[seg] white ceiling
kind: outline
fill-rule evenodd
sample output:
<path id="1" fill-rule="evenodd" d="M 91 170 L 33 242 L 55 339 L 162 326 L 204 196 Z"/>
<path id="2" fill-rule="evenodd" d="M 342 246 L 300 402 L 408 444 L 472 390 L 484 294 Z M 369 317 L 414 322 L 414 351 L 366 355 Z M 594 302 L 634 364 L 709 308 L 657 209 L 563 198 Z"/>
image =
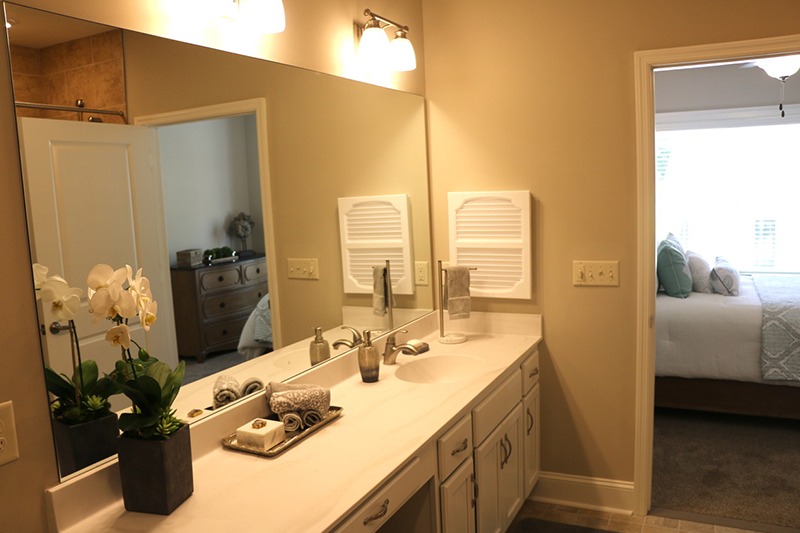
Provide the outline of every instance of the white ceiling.
<path id="1" fill-rule="evenodd" d="M 6 3 L 7 17 L 15 22 L 8 31 L 11 44 L 37 49 L 108 31 L 113 28 L 67 17 L 53 17 L 50 13 Z"/>

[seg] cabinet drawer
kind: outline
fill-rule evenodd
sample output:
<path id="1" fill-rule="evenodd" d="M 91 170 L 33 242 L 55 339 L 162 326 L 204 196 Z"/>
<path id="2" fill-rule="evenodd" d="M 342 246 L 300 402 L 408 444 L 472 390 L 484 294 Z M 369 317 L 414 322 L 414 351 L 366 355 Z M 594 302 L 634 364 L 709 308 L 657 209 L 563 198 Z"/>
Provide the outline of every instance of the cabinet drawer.
<path id="1" fill-rule="evenodd" d="M 267 279 L 267 270 L 265 261 L 263 261 L 250 264 L 244 265 L 243 270 L 243 279 L 245 284 L 256 283 L 264 281 Z"/>
<path id="2" fill-rule="evenodd" d="M 527 357 L 521 365 L 523 386 L 522 393 L 523 395 L 527 394 L 539 380 L 539 353 L 537 348 L 529 357 Z"/>
<path id="3" fill-rule="evenodd" d="M 471 416 L 466 415 L 459 421 L 444 435 L 437 442 L 439 473 L 440 480 L 446 479 L 458 466 L 464 459 L 471 456 L 472 446 Z"/>
<path id="4" fill-rule="evenodd" d="M 413 495 L 435 475 L 435 455 L 431 447 L 430 451 L 425 451 L 411 459 L 409 463 L 393 476 L 364 503 L 358 509 L 352 516 L 335 529 L 338 532 L 375 532 Z"/>
<path id="5" fill-rule="evenodd" d="M 204 272 L 200 274 L 200 282 L 199 284 L 201 293 L 221 288 L 234 286 L 241 283 L 241 276 L 239 266 L 230 265 L 232 266 L 214 268 L 212 271 Z"/>
<path id="6" fill-rule="evenodd" d="M 204 327 L 204 334 L 206 345 L 210 347 L 217 345 L 233 342 L 237 343 L 248 317 L 244 317 L 239 319 L 211 325 Z"/>
<path id="7" fill-rule="evenodd" d="M 472 411 L 473 421 L 473 438 L 477 447 L 489 434 L 521 400 L 521 370 L 517 369 Z"/>
<path id="8" fill-rule="evenodd" d="M 208 297 L 204 300 L 202 305 L 204 317 L 208 319 L 220 317 L 243 311 L 251 311 L 258 302 L 262 291 L 255 288 L 250 290 L 245 290 L 222 294 Z"/>

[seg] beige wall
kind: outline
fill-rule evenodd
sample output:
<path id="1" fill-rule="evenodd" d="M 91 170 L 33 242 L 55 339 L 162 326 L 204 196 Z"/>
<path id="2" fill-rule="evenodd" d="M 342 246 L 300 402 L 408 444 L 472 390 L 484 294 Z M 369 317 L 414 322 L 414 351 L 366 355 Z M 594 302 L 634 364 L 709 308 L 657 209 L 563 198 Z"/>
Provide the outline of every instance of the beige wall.
<path id="1" fill-rule="evenodd" d="M 447 258 L 446 192 L 460 190 L 530 189 L 534 197 L 534 296 L 529 302 L 476 301 L 473 308 L 543 314 L 545 342 L 542 351 L 542 467 L 545 471 L 626 481 L 633 481 L 634 442 L 636 275 L 636 212 L 634 55 L 636 51 L 800 33 L 800 4 L 789 0 L 758 3 L 741 0 L 676 1 L 670 2 L 614 0 L 595 2 L 570 0 L 510 1 L 498 6 L 480 0 L 427 0 L 422 4 L 426 27 L 426 92 L 429 108 L 434 257 Z M 575 288 L 571 282 L 571 261 L 575 259 L 619 260 L 621 284 L 618 288 Z"/>

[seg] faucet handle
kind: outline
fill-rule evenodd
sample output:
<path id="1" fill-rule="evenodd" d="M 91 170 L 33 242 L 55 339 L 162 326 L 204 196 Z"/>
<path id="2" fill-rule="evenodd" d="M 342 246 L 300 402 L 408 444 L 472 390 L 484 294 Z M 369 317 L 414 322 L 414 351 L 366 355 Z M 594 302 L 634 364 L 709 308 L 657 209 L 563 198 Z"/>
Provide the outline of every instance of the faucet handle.
<path id="1" fill-rule="evenodd" d="M 397 329 L 399 330 L 392 331 L 387 338 L 387 345 L 392 344 L 390 345 L 394 345 L 396 341 L 396 337 L 397 333 L 407 333 L 409 332 L 405 329 Z"/>
<path id="2" fill-rule="evenodd" d="M 364 341 L 363 340 L 361 335 L 358 330 L 350 326 L 344 325 L 339 329 L 346 329 L 350 331 L 352 335 L 352 339 L 353 345 L 359 344 Z"/>

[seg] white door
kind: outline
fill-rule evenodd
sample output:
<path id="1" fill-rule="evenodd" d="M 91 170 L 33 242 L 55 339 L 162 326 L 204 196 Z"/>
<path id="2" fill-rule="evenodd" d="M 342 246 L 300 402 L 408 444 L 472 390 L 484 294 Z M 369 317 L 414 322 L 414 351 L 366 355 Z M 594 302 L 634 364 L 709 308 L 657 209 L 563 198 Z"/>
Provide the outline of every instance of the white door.
<path id="1" fill-rule="evenodd" d="M 91 267 L 98 263 L 105 263 L 117 268 L 130 264 L 134 269 L 143 268 L 159 307 L 157 320 L 149 332 L 144 332 L 137 320 L 130 320 L 132 336 L 154 356 L 174 367 L 178 362 L 164 221 L 162 194 L 154 133 L 147 127 L 25 118 L 20 120 L 21 147 L 34 261 L 47 266 L 50 274 L 62 275 L 72 287 L 83 289 L 82 310 L 75 320 L 83 359 L 95 359 L 102 373 L 110 373 L 121 353 L 105 341 L 105 333 L 112 324 L 106 320 L 93 322 L 86 300 L 86 280 Z M 68 332 L 52 333 L 48 326 L 55 320 L 45 308 L 41 320 L 46 363 L 57 372 L 72 375 L 72 366 Z"/>

